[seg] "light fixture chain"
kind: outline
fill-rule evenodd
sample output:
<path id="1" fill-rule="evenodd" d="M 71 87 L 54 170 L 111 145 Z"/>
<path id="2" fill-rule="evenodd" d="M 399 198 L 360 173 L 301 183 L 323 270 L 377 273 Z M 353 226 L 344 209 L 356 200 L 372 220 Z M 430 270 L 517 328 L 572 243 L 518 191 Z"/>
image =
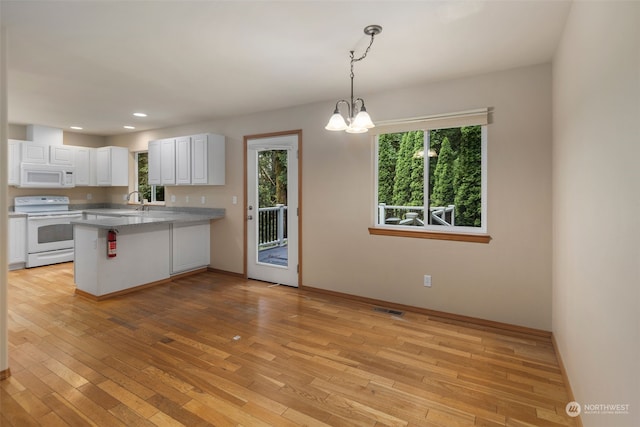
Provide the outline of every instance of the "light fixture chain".
<path id="1" fill-rule="evenodd" d="M 371 38 L 370 42 L 368 46 L 365 50 L 363 54 L 363 55 L 358 58 L 354 58 L 354 51 L 350 51 L 351 64 L 351 72 L 350 77 L 354 79 L 354 70 L 353 72 L 354 63 L 362 60 L 365 59 L 372 45 L 374 40 L 375 34 L 371 34 Z"/>
<path id="2" fill-rule="evenodd" d="M 352 56 L 352 61 L 355 62 L 362 60 L 366 57 L 373 43 L 375 35 L 373 34 L 372 33 L 370 43 L 361 57 L 354 59 Z"/>

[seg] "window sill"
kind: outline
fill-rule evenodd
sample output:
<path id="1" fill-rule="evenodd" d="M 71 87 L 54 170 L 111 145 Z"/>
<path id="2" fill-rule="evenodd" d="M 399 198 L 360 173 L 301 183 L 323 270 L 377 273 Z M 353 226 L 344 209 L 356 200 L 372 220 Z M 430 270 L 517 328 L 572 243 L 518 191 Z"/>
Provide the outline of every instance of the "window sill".
<path id="1" fill-rule="evenodd" d="M 376 235 L 415 238 L 440 240 L 457 241 L 480 243 L 489 243 L 491 239 L 491 236 L 487 234 L 461 233 L 441 232 L 433 231 L 413 230 L 377 227 L 369 227 L 369 235 Z"/>

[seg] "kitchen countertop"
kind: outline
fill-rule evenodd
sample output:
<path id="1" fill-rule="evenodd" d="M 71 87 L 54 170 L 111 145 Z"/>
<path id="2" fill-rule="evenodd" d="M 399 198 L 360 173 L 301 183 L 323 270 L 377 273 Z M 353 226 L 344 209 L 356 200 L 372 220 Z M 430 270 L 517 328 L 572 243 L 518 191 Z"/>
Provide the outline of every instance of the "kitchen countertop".
<path id="1" fill-rule="evenodd" d="M 131 209 L 90 209 L 82 211 L 87 214 L 100 215 L 102 218 L 93 219 L 71 220 L 72 224 L 108 229 L 120 227 L 137 226 L 148 224 L 168 223 L 167 224 L 199 222 L 223 218 L 225 215 L 225 209 L 209 209 L 195 213 L 173 210 L 161 210 L 139 211 Z M 111 218 L 103 218 L 109 216 Z"/>

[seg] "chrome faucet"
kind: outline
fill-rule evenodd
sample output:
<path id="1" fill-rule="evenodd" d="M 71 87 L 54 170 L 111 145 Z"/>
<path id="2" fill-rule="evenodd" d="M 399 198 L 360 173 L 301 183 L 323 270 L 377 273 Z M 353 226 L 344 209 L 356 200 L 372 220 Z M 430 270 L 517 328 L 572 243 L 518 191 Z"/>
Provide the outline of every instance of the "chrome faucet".
<path id="1" fill-rule="evenodd" d="M 140 196 L 144 197 L 144 196 L 140 191 L 136 190 L 133 191 L 127 194 L 126 199 L 127 202 L 129 202 L 133 194 L 136 193 Z M 143 212 L 145 209 L 144 199 L 143 197 L 140 201 L 140 205 L 141 205 Z"/>

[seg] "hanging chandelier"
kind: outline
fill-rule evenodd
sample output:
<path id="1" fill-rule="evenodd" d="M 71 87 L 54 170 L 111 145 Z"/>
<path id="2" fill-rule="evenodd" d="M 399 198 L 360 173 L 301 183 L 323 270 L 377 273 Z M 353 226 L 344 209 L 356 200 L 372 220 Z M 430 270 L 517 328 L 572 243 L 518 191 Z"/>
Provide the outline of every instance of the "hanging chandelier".
<path id="1" fill-rule="evenodd" d="M 344 130 L 349 133 L 364 133 L 375 126 L 366 110 L 363 98 L 354 98 L 354 63 L 363 60 L 367 55 L 373 43 L 375 36 L 381 33 L 382 29 L 381 25 L 370 25 L 364 28 L 364 33 L 371 36 L 370 42 L 363 55 L 358 58 L 354 58 L 354 50 L 350 51 L 350 73 L 351 87 L 350 102 L 344 99 L 337 101 L 334 112 L 324 129 L 334 131 L 340 131 Z M 346 121 L 339 109 L 340 104 L 347 104 L 347 115 Z"/>

